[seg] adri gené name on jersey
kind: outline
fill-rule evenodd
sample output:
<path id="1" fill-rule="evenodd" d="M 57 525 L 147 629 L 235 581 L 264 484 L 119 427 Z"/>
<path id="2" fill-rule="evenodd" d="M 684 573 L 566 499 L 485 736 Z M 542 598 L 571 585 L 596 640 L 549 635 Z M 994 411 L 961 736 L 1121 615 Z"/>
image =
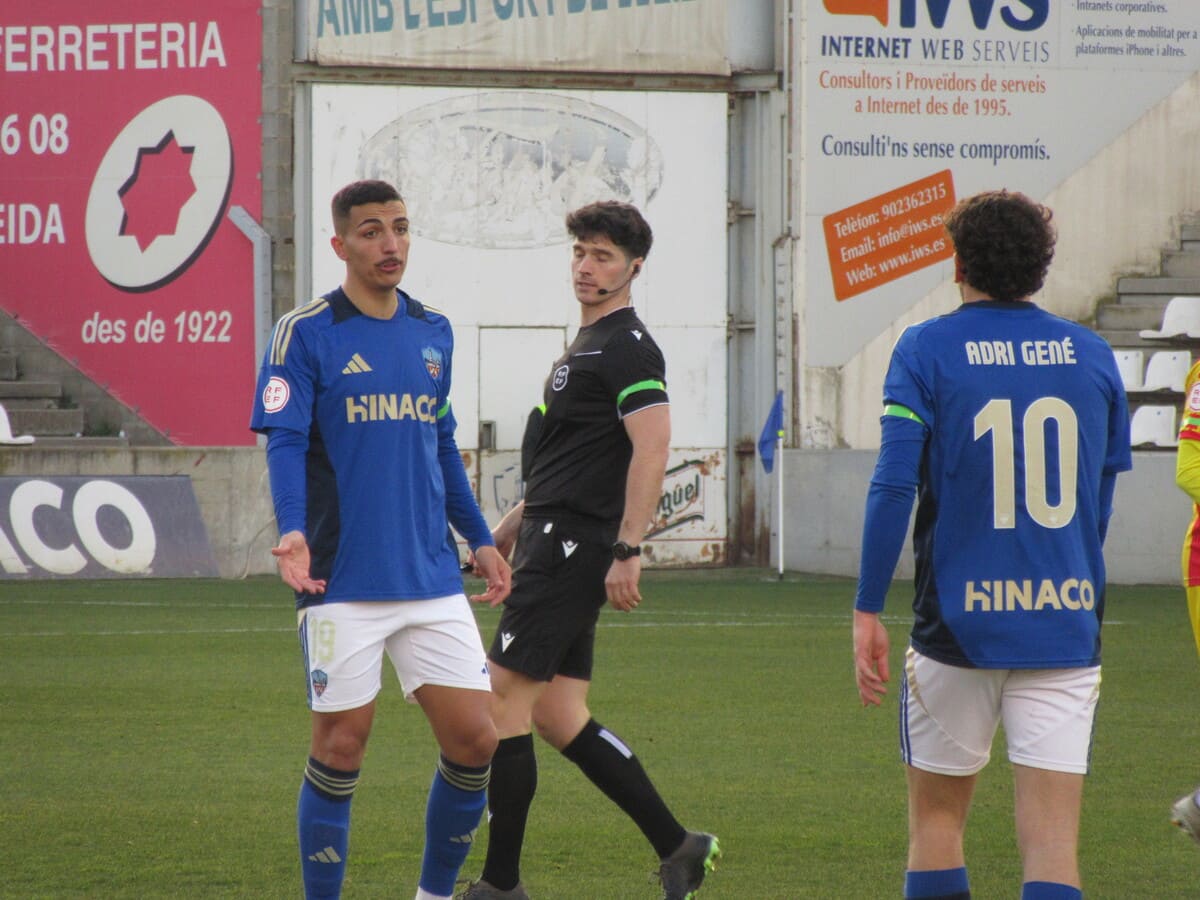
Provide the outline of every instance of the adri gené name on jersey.
<path id="1" fill-rule="evenodd" d="M 1077 363 L 1074 346 L 1071 337 L 1066 337 L 1061 340 L 1039 340 L 1023 341 L 1016 345 L 1010 340 L 964 341 L 964 349 L 968 364 L 979 365 L 1015 366 L 1019 364 L 1030 366 L 1072 365 Z"/>
<path id="2" fill-rule="evenodd" d="M 1007 579 L 967 580 L 964 587 L 964 611 L 969 612 L 1034 612 L 1046 610 L 1092 611 L 1095 607 L 1096 589 L 1089 579 L 1067 578 L 1057 582 L 1052 579 Z"/>

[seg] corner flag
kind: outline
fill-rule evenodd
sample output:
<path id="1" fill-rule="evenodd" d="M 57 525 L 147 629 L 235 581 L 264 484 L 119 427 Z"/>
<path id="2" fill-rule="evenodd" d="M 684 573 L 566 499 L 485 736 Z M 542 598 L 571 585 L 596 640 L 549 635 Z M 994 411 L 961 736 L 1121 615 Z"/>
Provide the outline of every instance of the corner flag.
<path id="1" fill-rule="evenodd" d="M 783 390 L 778 390 L 776 396 L 760 435 L 758 442 L 758 450 L 764 470 L 768 473 L 772 472 L 774 465 L 776 442 L 784 436 L 783 421 Z"/>

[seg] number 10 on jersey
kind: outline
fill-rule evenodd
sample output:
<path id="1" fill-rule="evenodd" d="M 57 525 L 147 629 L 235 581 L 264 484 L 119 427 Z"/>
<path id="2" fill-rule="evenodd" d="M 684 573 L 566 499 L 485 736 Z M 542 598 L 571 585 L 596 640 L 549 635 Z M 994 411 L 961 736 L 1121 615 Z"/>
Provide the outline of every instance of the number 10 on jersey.
<path id="1" fill-rule="evenodd" d="M 1064 527 L 1074 518 L 1076 510 L 1078 424 L 1075 412 L 1062 398 L 1042 397 L 1030 404 L 1022 418 L 1023 447 L 1018 449 L 1023 455 L 1025 506 L 1031 518 L 1042 527 L 1055 529 Z M 1016 448 L 1012 401 L 1008 399 L 992 399 L 974 417 L 974 440 L 979 440 L 990 433 L 992 437 L 993 524 L 996 529 L 1016 528 Z M 1058 433 L 1056 464 L 1059 475 L 1059 498 L 1056 506 L 1048 501 L 1049 452 L 1046 439 L 1046 424 L 1052 421 Z"/>

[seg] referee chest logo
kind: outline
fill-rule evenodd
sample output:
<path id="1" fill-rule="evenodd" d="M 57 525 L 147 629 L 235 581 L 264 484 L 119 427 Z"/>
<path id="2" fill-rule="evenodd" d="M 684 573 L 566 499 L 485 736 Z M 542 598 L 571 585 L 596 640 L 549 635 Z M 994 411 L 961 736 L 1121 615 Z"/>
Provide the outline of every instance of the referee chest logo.
<path id="1" fill-rule="evenodd" d="M 562 365 L 553 373 L 551 386 L 554 391 L 560 391 L 565 388 L 568 380 L 569 369 L 569 365 Z"/>

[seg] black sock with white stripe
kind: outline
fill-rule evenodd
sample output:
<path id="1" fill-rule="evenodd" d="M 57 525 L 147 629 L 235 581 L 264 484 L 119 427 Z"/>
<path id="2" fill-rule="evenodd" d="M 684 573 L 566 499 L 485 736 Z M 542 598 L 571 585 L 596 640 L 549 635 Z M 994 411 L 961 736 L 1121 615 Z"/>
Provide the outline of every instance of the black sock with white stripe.
<path id="1" fill-rule="evenodd" d="M 660 858 L 666 857 L 679 847 L 687 833 L 668 809 L 633 752 L 613 733 L 591 719 L 569 745 L 562 750 L 564 756 L 579 767 L 587 777 L 631 818 L 650 842 Z"/>

